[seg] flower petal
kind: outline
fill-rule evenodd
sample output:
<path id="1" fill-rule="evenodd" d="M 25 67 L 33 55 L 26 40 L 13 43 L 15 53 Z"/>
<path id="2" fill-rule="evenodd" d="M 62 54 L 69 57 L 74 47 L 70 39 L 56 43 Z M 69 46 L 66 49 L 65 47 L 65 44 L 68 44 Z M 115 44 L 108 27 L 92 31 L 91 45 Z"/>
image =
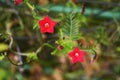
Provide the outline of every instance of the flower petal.
<path id="1" fill-rule="evenodd" d="M 77 62 L 84 62 L 84 60 L 85 52 L 78 49 L 80 48 L 76 47 L 72 50 L 74 51 L 69 52 L 68 55 L 69 56 L 72 58 L 72 62 L 73 64 Z"/>
<path id="2" fill-rule="evenodd" d="M 48 23 L 50 23 L 51 20 L 48 15 L 44 17 L 44 21 Z"/>
<path id="3" fill-rule="evenodd" d="M 15 0 L 14 4 L 17 5 L 21 4 L 23 1 L 24 0 Z"/>
<path id="4" fill-rule="evenodd" d="M 78 47 L 74 47 L 74 50 L 72 51 L 79 51 L 79 48 Z"/>
<path id="5" fill-rule="evenodd" d="M 76 58 L 72 58 L 72 64 L 74 64 L 78 61 L 77 60 Z"/>
<path id="6" fill-rule="evenodd" d="M 46 33 L 46 32 L 50 33 L 54 33 L 54 26 L 56 25 L 56 21 L 51 20 L 49 17 L 50 16 L 45 16 L 43 20 L 39 20 L 40 32 L 42 33 Z M 46 27 L 46 22 L 48 25 L 48 27 Z"/>
<path id="7" fill-rule="evenodd" d="M 56 21 L 51 21 L 51 24 L 50 25 L 54 27 L 56 25 Z"/>

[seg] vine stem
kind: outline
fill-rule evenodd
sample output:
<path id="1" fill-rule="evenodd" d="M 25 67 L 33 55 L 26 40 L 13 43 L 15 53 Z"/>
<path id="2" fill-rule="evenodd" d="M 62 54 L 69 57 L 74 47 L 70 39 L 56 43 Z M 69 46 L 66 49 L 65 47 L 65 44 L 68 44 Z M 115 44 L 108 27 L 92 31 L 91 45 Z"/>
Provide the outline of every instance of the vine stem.
<path id="1" fill-rule="evenodd" d="M 9 35 L 10 38 L 9 49 L 11 49 L 13 43 L 13 39 L 12 35 Z"/>
<path id="2" fill-rule="evenodd" d="M 37 53 L 41 52 L 42 48 L 45 46 L 49 46 L 49 47 L 54 49 L 55 48 L 51 45 L 47 43 L 44 43 L 43 45 L 36 50 L 36 54 L 39 54 Z"/>
<path id="3" fill-rule="evenodd" d="M 29 2 L 26 2 L 27 5 L 33 12 L 34 8 Z"/>
<path id="4" fill-rule="evenodd" d="M 21 54 L 20 51 L 20 49 L 18 45 L 17 46 L 17 51 L 19 55 L 20 64 L 23 64 L 22 57 L 20 54 Z"/>

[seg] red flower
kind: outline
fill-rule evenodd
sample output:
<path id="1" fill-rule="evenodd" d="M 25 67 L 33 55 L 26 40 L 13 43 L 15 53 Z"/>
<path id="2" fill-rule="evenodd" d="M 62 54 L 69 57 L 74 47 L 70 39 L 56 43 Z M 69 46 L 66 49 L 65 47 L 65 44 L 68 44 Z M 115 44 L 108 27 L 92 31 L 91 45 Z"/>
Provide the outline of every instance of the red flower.
<path id="1" fill-rule="evenodd" d="M 15 0 L 14 4 L 17 5 L 21 4 L 23 1 L 24 0 Z"/>
<path id="2" fill-rule="evenodd" d="M 42 33 L 46 33 L 46 32 L 50 33 L 54 33 L 54 26 L 56 25 L 56 21 L 51 20 L 49 17 L 50 16 L 45 16 L 43 20 L 39 20 L 40 32 Z"/>
<path id="3" fill-rule="evenodd" d="M 72 58 L 72 62 L 73 64 L 77 62 L 84 62 L 84 58 L 85 52 L 78 49 L 80 48 L 76 47 L 75 47 L 73 51 L 69 52 L 68 55 L 69 56 Z"/>
<path id="4" fill-rule="evenodd" d="M 60 45 L 57 47 L 60 52 L 64 47 L 61 45 Z"/>

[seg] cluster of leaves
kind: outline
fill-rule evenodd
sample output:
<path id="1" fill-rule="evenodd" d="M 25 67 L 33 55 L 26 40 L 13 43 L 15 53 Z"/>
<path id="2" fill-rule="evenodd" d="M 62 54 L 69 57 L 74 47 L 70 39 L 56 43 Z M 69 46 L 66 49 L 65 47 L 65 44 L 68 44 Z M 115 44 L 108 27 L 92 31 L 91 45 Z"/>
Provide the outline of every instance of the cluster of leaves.
<path id="1" fill-rule="evenodd" d="M 60 25 L 61 27 L 59 31 L 59 37 L 60 35 L 59 40 L 56 41 L 56 44 L 59 46 L 50 54 L 57 55 L 67 55 L 69 51 L 73 50 L 74 47 L 79 46 L 79 48 L 83 49 L 82 48 L 80 44 L 82 44 L 77 42 L 77 41 L 81 39 L 82 38 L 83 38 L 81 30 L 81 26 L 83 26 L 80 24 L 84 23 L 85 19 L 86 19 L 83 15 L 76 13 L 71 13 L 68 15 L 63 15 L 66 17 L 61 21 L 61 25 Z M 88 50 L 88 48 L 84 48 L 84 51 L 86 51 L 93 54 L 93 56 L 96 55 L 95 52 L 96 54 L 95 50 L 95 46 L 93 50 L 93 47 L 90 47 Z M 61 50 L 59 49 L 61 45 L 62 49 Z"/>
<path id="2" fill-rule="evenodd" d="M 62 37 L 67 37 L 72 40 L 76 40 L 80 39 L 81 35 L 80 28 L 81 27 L 80 23 L 81 15 L 79 14 L 70 13 L 69 15 L 65 17 L 65 18 L 62 22 L 62 26 L 61 24 L 62 28 L 62 31 L 64 36 Z"/>
<path id="3" fill-rule="evenodd" d="M 62 52 L 60 52 L 56 47 L 55 51 L 52 52 L 53 55 L 54 53 L 54 55 L 59 53 L 62 53 L 67 54 L 71 49 L 72 51 L 73 47 L 77 44 L 74 44 L 74 40 L 76 40 L 80 39 L 81 35 L 80 30 L 80 20 L 79 22 L 80 17 L 79 19 L 80 15 L 73 13 L 71 14 L 66 16 L 65 14 L 66 17 L 61 21 L 61 26 L 60 24 L 61 27 L 59 31 L 59 36 L 60 36 L 58 41 L 56 41 L 57 44 L 63 46 L 63 48 Z"/>

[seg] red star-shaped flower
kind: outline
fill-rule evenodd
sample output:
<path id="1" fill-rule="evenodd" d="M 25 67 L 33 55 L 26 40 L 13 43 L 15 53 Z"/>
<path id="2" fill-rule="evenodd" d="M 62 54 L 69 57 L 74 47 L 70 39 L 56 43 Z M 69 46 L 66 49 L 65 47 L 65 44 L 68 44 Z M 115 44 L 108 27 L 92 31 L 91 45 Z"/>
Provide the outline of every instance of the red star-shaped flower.
<path id="1" fill-rule="evenodd" d="M 17 5 L 21 4 L 23 1 L 24 0 L 15 0 L 14 4 Z"/>
<path id="2" fill-rule="evenodd" d="M 73 64 L 77 62 L 84 62 L 84 58 L 85 52 L 78 49 L 80 48 L 76 47 L 75 47 L 73 51 L 69 52 L 68 55 L 69 56 L 72 58 L 72 62 Z"/>
<path id="3" fill-rule="evenodd" d="M 54 33 L 54 28 L 56 24 L 56 21 L 51 20 L 49 17 L 50 16 L 45 16 L 43 20 L 39 20 L 40 32 L 42 33 L 46 33 L 46 32 L 50 33 Z"/>

